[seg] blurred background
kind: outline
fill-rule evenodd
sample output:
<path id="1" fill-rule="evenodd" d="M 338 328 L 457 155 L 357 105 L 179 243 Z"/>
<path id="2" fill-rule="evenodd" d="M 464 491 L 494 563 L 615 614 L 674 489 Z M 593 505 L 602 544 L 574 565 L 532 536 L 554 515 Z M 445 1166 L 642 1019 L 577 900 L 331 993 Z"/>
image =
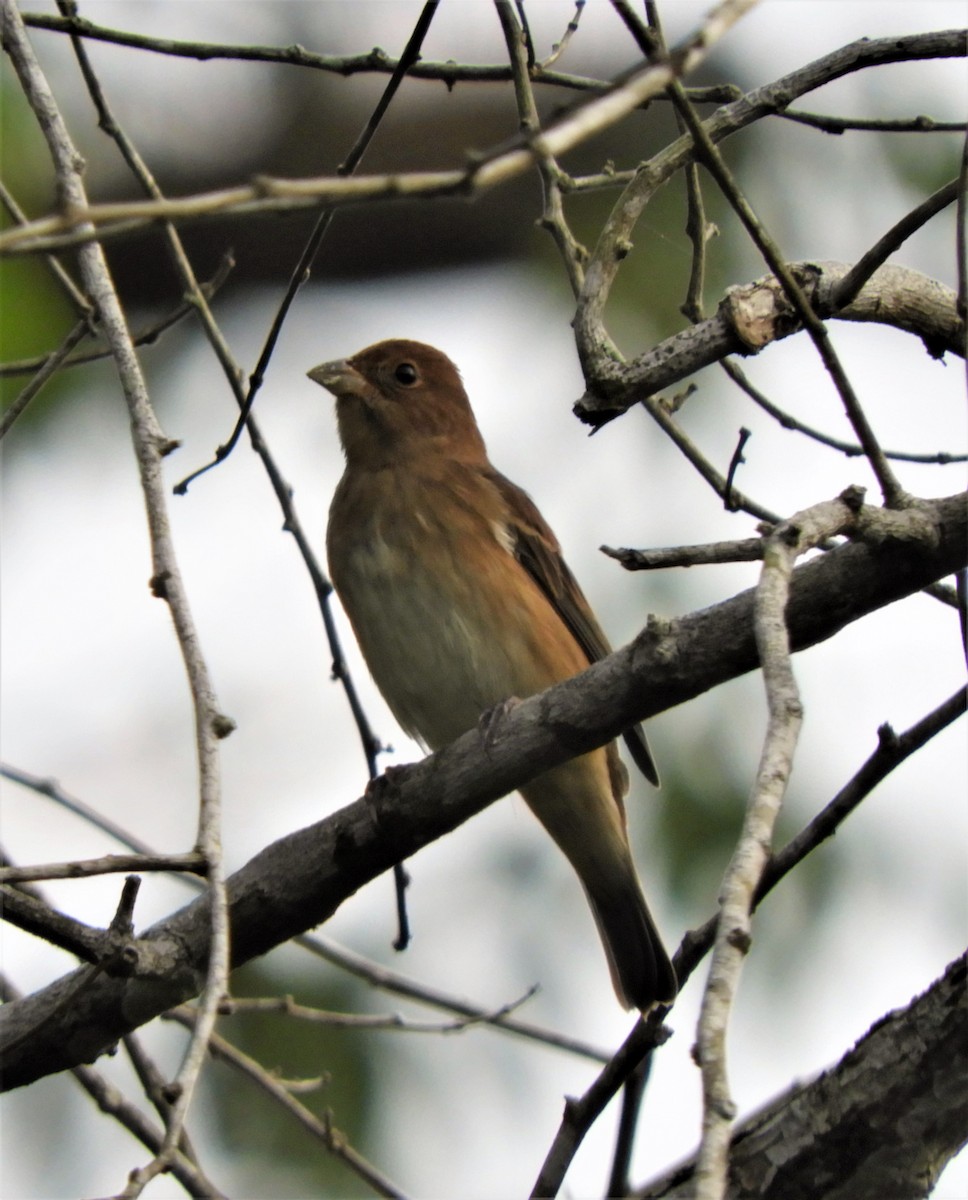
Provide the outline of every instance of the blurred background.
<path id="1" fill-rule="evenodd" d="M 599 553 L 599 545 L 654 547 L 753 535 L 750 517 L 731 515 L 639 409 L 590 438 L 570 410 L 584 389 L 569 325 L 574 304 L 551 238 L 537 227 L 541 187 L 533 174 L 475 200 L 369 206 L 338 213 L 271 362 L 256 413 L 319 555 L 341 461 L 330 397 L 304 377 L 308 367 L 394 335 L 435 343 L 459 364 L 495 464 L 539 502 L 614 644 L 630 640 L 652 612 L 670 618 L 727 598 L 756 582 L 756 564 L 630 575 Z M 164 852 L 190 848 L 196 823 L 195 761 L 188 693 L 165 606 L 150 599 L 148 541 L 125 409 L 108 363 L 64 371 L 3 440 L 2 756 L 10 765 L 50 778 Z M 966 943 L 964 729 L 955 725 L 891 776 L 846 825 L 762 906 L 732 1028 L 731 1081 L 741 1116 L 837 1060 L 874 1020 L 928 986 Z M 260 465 L 244 441 L 230 459 L 170 502 L 177 552 L 221 706 L 239 725 L 223 746 L 226 861 L 233 871 L 267 843 L 356 799 L 366 782 L 365 760 L 331 662 L 310 583 Z M 585 1090 L 596 1064 L 482 1028 L 451 1035 L 330 1031 L 273 1015 L 226 1019 L 221 1031 L 287 1077 L 327 1077 L 307 1100 L 410 1195 L 478 1198 L 527 1194 L 562 1115 L 562 1098 Z M 396 955 L 392 881 L 380 878 L 342 907 L 324 935 L 420 982 L 493 1009 L 541 985 L 520 1015 L 612 1051 L 627 1032 L 579 886 L 519 799 L 501 802 L 410 862 L 413 946 Z M 256 62 L 196 61 L 90 41 L 87 48 L 112 108 L 168 195 L 188 194 L 264 175 L 331 174 L 348 151 L 387 81 Z M 711 914 L 759 754 L 766 713 L 760 680 L 741 679 L 649 723 L 664 788 L 633 784 L 629 817 L 644 887 L 669 947 Z M 893 222 L 957 172 L 960 136 L 820 132 L 776 119 L 732 138 L 723 147 L 750 200 L 789 258 L 857 259 Z M 784 841 L 833 796 L 873 750 L 881 722 L 905 730 L 959 687 L 965 670 L 955 613 L 920 595 L 871 617 L 795 660 L 807 715 L 780 835 Z M 110 2 L 83 4 L 82 17 L 147 36 L 349 53 L 401 52 L 422 6 L 414 2 Z M 64 1077 L 3 1097 L 3 1195 L 28 1198 L 113 1194 L 146 1154 Z M 366 1189 L 248 1087 L 213 1066 L 189 1124 L 210 1176 L 238 1196 L 368 1195 Z M 963 24 L 963 3 L 767 0 L 733 30 L 689 84 L 762 85 L 852 40 Z M 930 359 L 916 339 L 885 329 L 836 324 L 834 341 L 884 446 L 927 453 L 965 450 L 964 369 Z M 866 466 L 777 428 L 711 369 L 681 416 L 689 435 L 725 471 L 741 424 L 753 431 L 737 485 L 783 516 L 872 478 Z M 517 130 L 511 86 L 407 80 L 363 164 L 363 171 L 451 168 Z M 242 366 L 251 372 L 313 215 L 200 224 L 183 231 L 199 278 L 211 277 L 230 248 L 237 263 L 213 308 Z M 166 465 L 173 485 L 225 442 L 237 409 L 199 328 L 187 320 L 141 354 L 164 431 L 182 444 Z M 690 263 L 680 179 L 646 210 L 609 310 L 609 330 L 625 354 L 637 354 L 677 328 Z M 689 1057 L 704 972 L 698 972 L 678 1002 L 648 1090 L 632 1177 L 640 1181 L 693 1151 L 699 1134 L 699 1076 Z M 840 116 L 965 120 L 964 60 L 889 65 L 848 76 L 797 105 Z M 435 1017 L 286 946 L 234 977 L 238 995 L 286 994 L 319 1007 Z M 35 29 L 30 36 L 84 156 L 92 200 L 139 194 L 96 119 L 65 36 Z M 3 262 L 0 326 L 5 360 L 42 353 L 58 343 L 74 317 L 40 260 Z M 4 782 L 3 842 L 14 862 L 43 862 L 105 854 L 117 845 L 43 797 Z M 796 337 L 743 364 L 756 385 L 799 418 L 848 438 L 838 400 L 807 342 Z M 5 60 L 2 78 L 3 177 L 22 207 L 38 217 L 54 208 L 46 149 Z M 159 319 L 182 295 L 156 232 L 110 243 L 109 259 L 135 326 Z M 486 0 L 442 4 L 424 46 L 424 59 L 505 63 L 501 26 Z M 658 103 L 564 159 L 571 172 L 632 168 L 674 136 L 670 111 Z M 558 68 L 608 78 L 639 59 L 610 5 L 590 3 Z M 706 302 L 766 271 L 708 185 L 705 201 L 721 231 L 712 248 Z M 25 992 L 71 969 L 69 957 L 5 928 L 4 971 Z M 897 260 L 955 287 L 952 207 L 908 241 Z M 83 921 L 105 926 L 118 903 L 118 879 L 44 884 L 49 900 Z M 609 1111 L 591 1133 L 567 1179 L 570 1196 L 603 1194 L 616 1115 Z M 345 648 L 372 724 L 401 763 L 418 757 L 371 684 L 340 613 Z M 964 485 L 964 466 L 901 466 L 903 485 L 923 497 L 951 494 Z M 561 38 L 575 6 L 546 0 L 526 7 L 540 56 Z M 147 877 L 137 904 L 141 927 L 190 898 L 179 881 Z M 569 201 L 576 236 L 592 245 L 617 191 Z M 184 1034 L 157 1022 L 143 1037 L 168 1072 L 176 1071 Z M 660 7 L 670 43 L 695 26 L 706 6 L 682 0 Z M 935 1194 L 953 1200 L 968 1193 L 968 1166 L 955 1161 Z M 542 88 L 537 95 L 545 120 L 574 93 Z M 97 1067 L 138 1094 L 122 1055 Z M 182 1192 L 162 1178 L 145 1192 L 153 1200 Z M 22 384 L 2 379 L 5 403 Z"/>

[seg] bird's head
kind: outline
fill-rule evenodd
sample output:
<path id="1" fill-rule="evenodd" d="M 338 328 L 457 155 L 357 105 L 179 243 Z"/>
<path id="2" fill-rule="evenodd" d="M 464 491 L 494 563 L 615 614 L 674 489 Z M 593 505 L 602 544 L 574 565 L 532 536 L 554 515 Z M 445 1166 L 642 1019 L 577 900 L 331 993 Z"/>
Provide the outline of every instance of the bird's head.
<path id="1" fill-rule="evenodd" d="M 398 339 L 379 342 L 348 358 L 320 364 L 309 371 L 308 376 L 336 396 L 339 433 L 350 466 L 379 467 L 416 454 L 438 454 L 465 461 L 480 461 L 486 457 L 485 448 L 457 368 L 443 352 L 419 342 Z"/>

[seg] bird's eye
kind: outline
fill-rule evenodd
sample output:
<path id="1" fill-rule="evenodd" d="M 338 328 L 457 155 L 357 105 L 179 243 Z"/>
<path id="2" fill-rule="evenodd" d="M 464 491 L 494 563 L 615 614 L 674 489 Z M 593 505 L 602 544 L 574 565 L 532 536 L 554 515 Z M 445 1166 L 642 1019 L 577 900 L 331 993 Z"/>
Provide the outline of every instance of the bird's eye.
<path id="1" fill-rule="evenodd" d="M 397 381 L 404 386 L 409 387 L 416 383 L 418 378 L 418 373 L 414 365 L 409 362 L 402 362 L 394 369 L 394 376 Z"/>

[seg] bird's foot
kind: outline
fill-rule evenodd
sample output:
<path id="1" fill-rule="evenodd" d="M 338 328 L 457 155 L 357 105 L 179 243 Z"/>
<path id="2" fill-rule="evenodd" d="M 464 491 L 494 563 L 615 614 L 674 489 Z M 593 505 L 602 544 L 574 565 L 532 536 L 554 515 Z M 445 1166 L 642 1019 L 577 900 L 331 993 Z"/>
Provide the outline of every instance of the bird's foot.
<path id="1" fill-rule="evenodd" d="M 404 775 L 408 768 L 406 764 L 391 764 L 386 767 L 381 775 L 372 778 L 368 781 L 364 791 L 363 798 L 370 803 L 377 803 L 382 799 L 386 798 L 399 788 L 400 777 Z"/>
<path id="2" fill-rule="evenodd" d="M 485 749 L 490 750 L 499 735 L 501 724 L 510 712 L 522 703 L 521 699 L 515 696 L 510 696 L 498 704 L 482 713 L 478 721 L 478 727 Z"/>

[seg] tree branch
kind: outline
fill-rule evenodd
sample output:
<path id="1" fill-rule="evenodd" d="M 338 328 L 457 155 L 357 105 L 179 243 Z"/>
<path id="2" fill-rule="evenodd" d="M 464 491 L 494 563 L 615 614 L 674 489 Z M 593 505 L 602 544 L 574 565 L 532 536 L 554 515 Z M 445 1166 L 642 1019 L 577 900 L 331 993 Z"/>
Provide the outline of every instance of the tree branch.
<path id="1" fill-rule="evenodd" d="M 686 133 L 630 173 L 612 174 L 612 183 L 619 179 L 627 183 L 601 233 L 586 270 L 585 280 L 574 322 L 577 349 L 589 388 L 607 387 L 611 369 L 619 359 L 604 327 L 604 313 L 619 267 L 634 245 L 632 237 L 637 221 L 660 187 L 697 155 L 691 135 Z M 869 67 L 919 58 L 964 57 L 966 53 L 966 31 L 960 29 L 896 39 L 861 39 L 753 91 L 715 112 L 702 124 L 705 133 L 714 144 L 767 116 L 782 115 L 792 100 L 852 72 Z"/>
<path id="2" fill-rule="evenodd" d="M 781 286 L 772 275 L 746 285 L 730 288 L 714 316 L 671 336 L 628 363 L 612 362 L 573 408 L 581 421 L 598 428 L 639 402 L 731 354 L 750 355 L 801 330 L 784 300 Z M 913 270 L 892 265 L 879 268 L 848 305 L 838 310 L 832 302 L 838 285 L 853 269 L 848 264 L 824 261 L 790 264 L 819 317 L 885 324 L 920 337 L 932 357 L 940 358 L 946 353 L 965 356 L 965 324 L 958 314 L 955 292 Z"/>
<path id="3" fill-rule="evenodd" d="M 753 629 L 753 591 L 746 591 L 720 604 L 669 623 L 652 622 L 632 643 L 570 680 L 525 701 L 506 716 L 496 736 L 484 747 L 476 729 L 416 765 L 395 772 L 366 796 L 315 825 L 280 839 L 258 854 L 228 881 L 235 967 L 327 919 L 358 888 L 544 770 L 611 740 L 634 722 L 673 707 L 758 666 Z M 4 1088 L 16 1087 L 97 1056 L 131 1030 L 198 992 L 205 969 L 210 935 L 207 898 L 203 897 L 146 931 L 141 940 L 163 939 L 180 947 L 179 965 L 162 980 L 94 980 L 74 1002 L 66 1003 L 76 976 L 67 975 L 33 996 L 0 1010 L 0 1050 L 5 1064 Z M 922 503 L 917 516 L 930 527 L 930 536 L 908 540 L 889 538 L 885 545 L 852 544 L 840 547 L 794 571 L 787 617 L 792 649 L 802 649 L 828 638 L 854 620 L 959 569 L 968 556 L 968 516 L 964 495 Z M 891 514 L 901 523 L 909 514 Z"/>
<path id="4" fill-rule="evenodd" d="M 843 821 L 889 772 L 964 713 L 968 702 L 968 689 L 962 689 L 902 735 L 896 735 L 886 726 L 879 729 L 879 746 L 854 776 L 799 834 L 770 860 L 753 902 L 758 906 L 772 888 L 826 838 L 831 837 Z M 637 1024 L 582 1097 L 567 1101 L 565 1115 L 543 1165 L 533 1195 L 542 1197 L 556 1194 L 585 1135 L 616 1094 L 665 1039 L 664 1012 L 658 1010 Z M 686 932 L 673 961 L 681 985 L 688 979 L 712 945 L 718 924 L 717 914 L 698 929 Z"/>
<path id="5" fill-rule="evenodd" d="M 358 74 L 392 75 L 400 62 L 378 47 L 366 53 L 345 56 L 316 54 L 299 45 L 282 47 L 201 42 L 161 38 L 110 28 L 76 16 L 70 18 L 43 13 L 24 13 L 24 23 L 29 27 L 69 34 L 148 52 L 207 61 L 218 60 L 264 62 L 313 69 L 346 77 Z M 444 62 L 420 61 L 408 72 L 416 79 L 442 82 L 449 90 L 459 83 L 506 83 L 512 80 L 512 69 L 506 64 L 465 64 L 449 60 Z M 543 84 L 578 91 L 603 92 L 609 89 L 609 83 L 595 78 L 547 70 L 565 47 L 573 27 L 569 26 L 550 58 L 532 65 L 532 80 Z M 739 89 L 733 84 L 689 89 L 692 102 L 721 104 L 736 99 Z"/>
<path id="6" fill-rule="evenodd" d="M 968 1044 L 964 1036 L 966 961 L 964 955 L 949 966 L 944 975 L 906 1008 L 884 1016 L 835 1066 L 807 1084 L 795 1087 L 746 1121 L 735 1132 L 730 1150 L 727 1200 L 755 1200 L 759 1197 L 787 1200 L 882 1200 L 886 1197 L 926 1197 L 949 1159 L 966 1143 L 968 1111 L 964 1081 L 968 1072 Z M 691 1200 L 694 1195 L 694 1163 L 690 1161 L 634 1194 L 640 1200 Z"/>
<path id="7" fill-rule="evenodd" d="M 78 261 L 85 292 L 95 307 L 101 330 L 114 358 L 120 386 L 129 413 L 132 441 L 145 503 L 152 558 L 154 593 L 166 600 L 188 678 L 192 702 L 199 783 L 198 849 L 206 858 L 208 886 L 214 901 L 207 906 L 211 952 L 206 957 L 204 990 L 197 1033 L 190 1044 L 176 1081 L 178 1093 L 162 1149 L 150 1165 L 136 1174 L 146 1182 L 165 1167 L 176 1152 L 181 1129 L 204 1061 L 206 1037 L 214 1026 L 216 1005 L 225 989 L 229 969 L 228 918 L 221 841 L 221 803 L 218 743 L 235 726 L 220 713 L 175 553 L 166 506 L 166 489 L 162 474 L 162 457 L 171 448 L 153 409 L 128 326 L 102 247 L 92 240 L 79 250 Z M 72 141 L 47 80 L 35 56 L 13 0 L 0 0 L 0 21 L 4 49 L 10 57 L 22 89 L 42 131 L 55 170 L 58 199 L 63 211 L 79 211 L 89 205 L 82 177 L 84 162 Z"/>

